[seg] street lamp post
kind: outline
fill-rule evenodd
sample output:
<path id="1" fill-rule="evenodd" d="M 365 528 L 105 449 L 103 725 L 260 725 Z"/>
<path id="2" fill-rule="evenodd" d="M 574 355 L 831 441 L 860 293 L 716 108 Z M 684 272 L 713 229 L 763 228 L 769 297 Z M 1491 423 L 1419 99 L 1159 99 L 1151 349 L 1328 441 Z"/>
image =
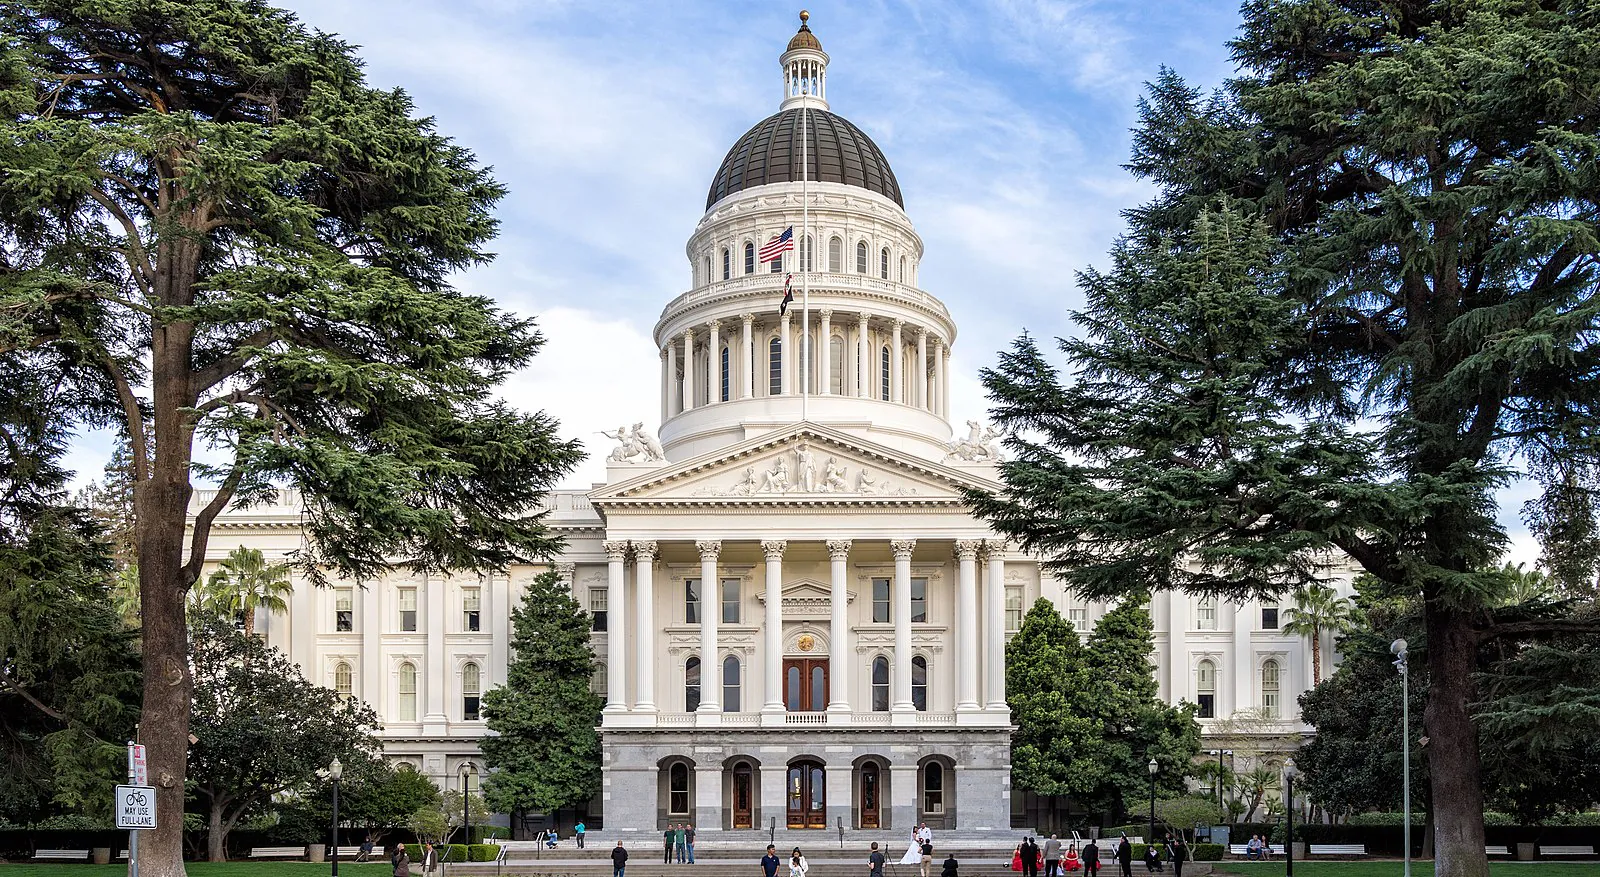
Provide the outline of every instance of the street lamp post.
<path id="1" fill-rule="evenodd" d="M 1222 756 L 1226 755 L 1231 758 L 1233 750 L 1209 750 L 1208 754 L 1217 756 L 1217 769 L 1216 788 L 1219 813 L 1219 824 L 1226 822 L 1226 811 L 1223 799 L 1223 789 L 1224 777 Z"/>
<path id="2" fill-rule="evenodd" d="M 1159 763 L 1152 757 L 1148 762 L 1147 767 L 1150 778 L 1150 834 L 1147 842 L 1153 846 L 1156 842 L 1155 784 L 1157 774 L 1159 770 Z"/>
<path id="3" fill-rule="evenodd" d="M 1294 805 L 1293 782 L 1297 774 L 1297 768 L 1293 759 L 1287 758 L 1283 767 L 1283 775 L 1285 782 L 1285 797 L 1287 821 L 1287 829 L 1285 849 L 1286 855 L 1286 877 L 1292 877 L 1293 869 L 1293 839 Z"/>
<path id="4" fill-rule="evenodd" d="M 333 844 L 331 860 L 331 877 L 338 877 L 339 851 L 339 817 L 338 813 L 339 797 L 339 784 L 342 773 L 342 765 L 336 756 L 329 766 L 328 772 L 333 784 L 332 803 L 332 836 Z"/>
<path id="5" fill-rule="evenodd" d="M 1411 877 L 1411 860 L 1409 770 L 1410 766 L 1409 751 L 1409 688 L 1408 645 L 1406 639 L 1398 639 L 1391 644 L 1391 652 L 1396 656 L 1394 664 L 1400 675 L 1402 683 L 1402 709 L 1403 815 L 1404 877 Z"/>

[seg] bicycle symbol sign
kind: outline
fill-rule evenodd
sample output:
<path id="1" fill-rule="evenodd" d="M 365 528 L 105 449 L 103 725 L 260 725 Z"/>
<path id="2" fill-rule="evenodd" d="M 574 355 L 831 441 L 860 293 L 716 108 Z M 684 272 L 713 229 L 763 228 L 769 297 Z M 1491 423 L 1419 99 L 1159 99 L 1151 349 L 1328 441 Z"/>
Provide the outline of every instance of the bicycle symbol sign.
<path id="1" fill-rule="evenodd" d="M 115 802 L 116 824 L 119 829 L 156 829 L 156 795 L 153 787 L 144 786 L 120 785 L 116 787 Z"/>

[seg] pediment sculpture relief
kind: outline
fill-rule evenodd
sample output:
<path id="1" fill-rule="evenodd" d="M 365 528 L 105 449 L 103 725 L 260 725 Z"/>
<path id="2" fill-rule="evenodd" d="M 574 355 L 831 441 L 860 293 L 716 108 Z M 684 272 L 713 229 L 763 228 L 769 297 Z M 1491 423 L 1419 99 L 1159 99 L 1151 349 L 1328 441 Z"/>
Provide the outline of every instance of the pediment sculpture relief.
<path id="1" fill-rule="evenodd" d="M 874 496 L 903 496 L 916 495 L 916 488 L 898 485 L 864 467 L 857 467 L 853 475 L 849 467 L 831 455 L 818 465 L 817 455 L 809 445 L 802 444 L 792 452 L 784 451 L 763 463 L 747 466 L 731 485 L 706 487 L 696 491 L 694 495 L 740 497 L 807 494 L 832 494 Z M 792 454 L 795 464 L 789 463 Z"/>

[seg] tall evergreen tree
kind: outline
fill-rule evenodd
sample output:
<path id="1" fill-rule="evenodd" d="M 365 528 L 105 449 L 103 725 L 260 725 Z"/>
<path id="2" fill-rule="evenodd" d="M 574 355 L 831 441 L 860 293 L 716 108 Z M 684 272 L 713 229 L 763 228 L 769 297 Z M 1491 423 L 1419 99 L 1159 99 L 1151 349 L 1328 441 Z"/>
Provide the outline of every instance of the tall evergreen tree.
<path id="1" fill-rule="evenodd" d="M 1011 773 L 1013 788 L 1051 798 L 1058 809 L 1061 797 L 1084 798 L 1098 787 L 1103 772 L 1091 758 L 1091 741 L 1100 728 L 1093 717 L 1083 712 L 1084 697 L 1093 687 L 1087 671 L 1082 643 L 1076 631 L 1049 600 L 1041 598 L 1026 612 L 1019 630 L 1006 645 L 1005 664 L 1007 698 L 1015 727 L 1011 747 Z"/>
<path id="2" fill-rule="evenodd" d="M 514 411 L 494 398 L 496 385 L 535 354 L 543 341 L 530 322 L 450 287 L 449 276 L 486 260 L 502 188 L 470 154 L 416 114 L 409 96 L 367 87 L 353 47 L 257 0 L 44 0 L 0 5 L 0 259 L 0 400 L 49 408 L 59 427 L 114 424 L 131 448 L 145 684 L 141 722 L 161 825 L 142 839 L 141 858 L 146 877 L 182 875 L 181 834 L 191 695 L 183 598 L 200 577 L 214 520 L 231 501 L 262 501 L 283 485 L 298 488 L 305 499 L 303 573 L 313 582 L 332 572 L 373 580 L 397 562 L 414 569 L 501 569 L 518 559 L 547 555 L 556 545 L 535 510 L 543 493 L 580 458 L 548 417 Z M 190 518 L 197 474 L 217 488 Z M 221 452 L 216 466 L 195 462 L 197 440 Z"/>
<path id="3" fill-rule="evenodd" d="M 548 812 L 585 802 L 600 790 L 600 744 L 597 729 L 602 701 L 591 689 L 596 662 L 590 644 L 590 620 L 555 572 L 538 575 L 512 616 L 511 646 L 514 656 L 508 665 L 506 684 L 488 691 L 482 707 L 488 728 L 496 734 L 484 738 L 480 744 L 491 772 L 484 785 L 485 800 L 497 811 L 511 813 Z"/>
<path id="4" fill-rule="evenodd" d="M 1017 458 L 1001 467 L 1005 489 L 995 497 L 974 497 L 978 510 L 1088 594 L 1168 588 L 1227 597 L 1285 593 L 1319 579 L 1318 559 L 1335 550 L 1421 601 L 1431 687 L 1426 714 L 1440 877 L 1485 876 L 1480 754 L 1470 709 L 1478 647 L 1501 636 L 1551 636 L 1600 626 L 1588 615 L 1506 622 L 1492 607 L 1505 580 L 1493 569 L 1507 539 L 1495 516 L 1495 491 L 1520 471 L 1546 488 L 1535 506 L 1588 516 L 1556 529 L 1581 534 L 1592 523 L 1600 449 L 1600 300 L 1595 283 L 1600 247 L 1600 120 L 1592 96 L 1600 87 L 1600 19 L 1586 0 L 1479 0 L 1376 4 L 1354 0 L 1249 0 L 1233 51 L 1240 73 L 1209 98 L 1165 71 L 1144 103 L 1130 168 L 1160 187 L 1154 201 L 1129 213 L 1130 229 L 1108 274 L 1086 273 L 1085 340 L 1064 343 L 1070 386 L 1027 338 L 985 378 Z M 1222 222 L 1233 244 L 1215 253 L 1218 212 L 1243 214 Z"/>

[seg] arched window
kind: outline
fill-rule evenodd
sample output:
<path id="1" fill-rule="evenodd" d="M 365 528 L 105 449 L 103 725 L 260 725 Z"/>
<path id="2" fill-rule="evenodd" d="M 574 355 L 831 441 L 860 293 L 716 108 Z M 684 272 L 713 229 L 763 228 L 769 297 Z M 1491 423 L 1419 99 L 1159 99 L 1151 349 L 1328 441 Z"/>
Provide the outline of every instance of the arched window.
<path id="1" fill-rule="evenodd" d="M 701 284 L 709 284 L 713 279 L 710 256 L 708 255 L 703 260 L 701 280 Z"/>
<path id="2" fill-rule="evenodd" d="M 721 252 L 722 258 L 722 279 L 726 280 L 730 279 L 731 273 L 731 255 L 729 249 L 723 248 Z"/>
<path id="3" fill-rule="evenodd" d="M 873 660 L 871 672 L 871 687 L 872 711 L 887 711 L 889 707 L 889 664 L 886 657 L 878 656 Z"/>
<path id="4" fill-rule="evenodd" d="M 812 252 L 812 238 L 808 235 L 802 238 L 800 244 L 800 270 L 804 272 L 810 272 L 814 271 Z"/>
<path id="5" fill-rule="evenodd" d="M 829 342 L 830 385 L 829 389 L 832 394 L 839 395 L 844 394 L 845 370 L 845 342 L 841 336 L 832 336 Z"/>
<path id="6" fill-rule="evenodd" d="M 690 657 L 685 664 L 684 686 L 685 712 L 694 712 L 699 708 L 701 697 L 701 660 L 697 657 Z"/>
<path id="7" fill-rule="evenodd" d="M 769 395 L 777 395 L 781 394 L 782 381 L 781 377 L 782 367 L 782 339 L 775 337 L 769 340 Z"/>
<path id="8" fill-rule="evenodd" d="M 479 784 L 480 777 L 479 770 L 476 765 L 469 763 L 463 767 L 461 774 L 461 789 L 468 794 L 476 793 L 479 789 L 480 783 Z"/>
<path id="9" fill-rule="evenodd" d="M 346 662 L 341 662 L 336 665 L 334 676 L 334 688 L 336 693 L 341 700 L 348 700 L 352 697 L 353 679 L 353 672 L 350 664 Z"/>
<path id="10" fill-rule="evenodd" d="M 731 355 L 729 347 L 723 346 L 720 353 L 720 400 L 725 402 L 730 400 L 731 376 Z"/>
<path id="11" fill-rule="evenodd" d="M 857 243 L 856 254 L 856 272 L 862 274 L 867 273 L 868 267 L 868 249 L 865 240 Z"/>
<path id="12" fill-rule="evenodd" d="M 744 257 L 744 274 L 752 274 L 755 270 L 755 258 L 756 252 L 753 243 L 745 242 L 743 251 Z"/>
<path id="13" fill-rule="evenodd" d="M 397 710 L 400 721 L 417 721 L 417 675 L 415 666 L 409 662 L 404 662 L 399 669 L 398 689 L 399 697 Z"/>
<path id="14" fill-rule="evenodd" d="M 890 396 L 891 355 L 889 347 L 886 345 L 881 348 L 880 363 L 880 393 L 882 401 L 888 401 Z"/>
<path id="15" fill-rule="evenodd" d="M 687 815 L 689 811 L 689 772 L 687 766 L 681 762 L 674 762 L 669 769 L 669 813 L 675 815 Z"/>
<path id="16" fill-rule="evenodd" d="M 842 247 L 843 243 L 841 238 L 835 236 L 829 239 L 828 248 L 828 261 L 827 263 L 828 271 L 832 273 L 840 273 L 842 270 Z"/>
<path id="17" fill-rule="evenodd" d="M 890 250 L 886 247 L 880 251 L 880 279 L 889 280 Z"/>
<path id="18" fill-rule="evenodd" d="M 590 685 L 591 691 L 601 699 L 603 705 L 608 702 L 608 680 L 606 664 L 597 662 L 594 666 Z"/>
<path id="19" fill-rule="evenodd" d="M 944 814 L 943 784 L 943 765 L 935 761 L 929 761 L 923 769 L 923 811 L 927 814 Z"/>
<path id="20" fill-rule="evenodd" d="M 730 655 L 725 658 L 722 671 L 723 697 L 723 708 L 725 712 L 740 712 L 741 667 L 737 657 Z"/>
<path id="21" fill-rule="evenodd" d="M 1197 664 L 1196 675 L 1196 684 L 1198 707 L 1197 718 L 1213 718 L 1215 714 L 1216 671 L 1214 663 L 1209 660 L 1202 660 Z"/>
<path id="22" fill-rule="evenodd" d="M 919 655 L 912 658 L 911 681 L 912 699 L 915 710 L 922 711 L 927 711 L 928 681 L 928 668 L 926 658 Z"/>
<path id="23" fill-rule="evenodd" d="M 1278 662 L 1272 658 L 1262 663 L 1261 674 L 1261 695 L 1262 710 L 1265 716 L 1272 718 L 1278 718 L 1280 714 L 1280 667 Z"/>
<path id="24" fill-rule="evenodd" d="M 469 662 L 463 666 L 462 683 L 463 704 L 462 708 L 463 720 L 468 721 L 477 721 L 480 717 L 481 671 L 478 664 L 474 662 Z"/>
<path id="25" fill-rule="evenodd" d="M 783 273 L 785 259 L 781 253 L 771 261 L 769 271 L 773 274 L 779 274 Z"/>
<path id="26" fill-rule="evenodd" d="M 903 256 L 900 258 L 899 269 L 899 283 L 907 283 L 907 257 Z"/>

